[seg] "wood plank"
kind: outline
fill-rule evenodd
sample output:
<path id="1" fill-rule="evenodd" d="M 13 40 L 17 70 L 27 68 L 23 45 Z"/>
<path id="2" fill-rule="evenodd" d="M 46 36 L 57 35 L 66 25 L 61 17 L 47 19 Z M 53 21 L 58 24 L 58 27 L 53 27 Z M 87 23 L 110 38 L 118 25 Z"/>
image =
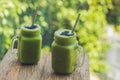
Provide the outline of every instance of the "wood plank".
<path id="1" fill-rule="evenodd" d="M 0 67 L 0 80 L 89 80 L 89 60 L 88 55 L 86 55 L 85 60 L 85 61 L 82 67 L 78 67 L 75 71 L 75 72 L 69 75 L 61 75 L 55 74 L 51 67 L 51 54 L 47 54 L 43 53 L 41 54 L 41 58 L 39 62 L 37 63 L 39 64 L 33 65 L 21 65 L 19 61 L 18 61 L 16 56 L 12 54 L 11 55 L 11 50 L 9 50 L 6 54 L 2 61 L 1 60 Z"/>

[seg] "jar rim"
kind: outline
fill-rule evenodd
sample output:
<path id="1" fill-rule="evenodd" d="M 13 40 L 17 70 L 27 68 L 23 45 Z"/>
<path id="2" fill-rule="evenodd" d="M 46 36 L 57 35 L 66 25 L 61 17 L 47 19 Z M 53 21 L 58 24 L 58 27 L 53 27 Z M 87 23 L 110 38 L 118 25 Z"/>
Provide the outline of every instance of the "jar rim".
<path id="1" fill-rule="evenodd" d="M 68 39 L 66 38 L 71 38 L 76 37 L 76 33 L 74 31 L 73 35 L 68 36 L 64 35 L 61 35 L 61 33 L 65 31 L 72 32 L 70 29 L 58 29 L 60 30 L 55 31 L 54 36 L 57 37 L 64 38 Z"/>
<path id="2" fill-rule="evenodd" d="M 39 30 L 40 28 L 41 27 L 35 24 L 34 26 L 36 27 L 33 29 L 26 28 L 30 26 L 31 25 L 26 25 L 21 27 L 22 29 L 29 32 L 30 30 L 30 32 L 34 31 L 32 32 Z"/>
<path id="3" fill-rule="evenodd" d="M 37 27 L 34 29 L 29 29 L 24 26 L 21 27 L 21 34 L 25 36 L 31 37 L 32 36 L 39 35 L 41 33 L 40 26 L 36 25 L 33 25 Z M 25 25 L 28 27 L 29 27 L 29 25 Z"/>

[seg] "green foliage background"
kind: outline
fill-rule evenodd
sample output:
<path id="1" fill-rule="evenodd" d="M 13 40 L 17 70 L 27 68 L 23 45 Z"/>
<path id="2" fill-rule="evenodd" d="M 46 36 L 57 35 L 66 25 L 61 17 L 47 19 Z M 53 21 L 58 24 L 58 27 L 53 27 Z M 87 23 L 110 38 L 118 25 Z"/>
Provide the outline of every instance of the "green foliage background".
<path id="1" fill-rule="evenodd" d="M 107 14 L 107 20 L 110 24 L 114 26 L 115 32 L 116 30 L 119 34 L 120 32 L 120 1 L 118 0 L 114 0 L 112 1 L 114 8 L 109 10 Z"/>
<path id="2" fill-rule="evenodd" d="M 112 1 L 110 0 L 64 0 L 0 0 L 0 6 L 1 4 L 0 11 L 0 56 L 1 60 L 7 50 L 9 49 L 11 41 L 12 36 L 16 34 L 17 34 L 18 30 L 22 24 L 31 24 L 32 20 L 32 17 L 34 13 L 34 9 L 38 6 L 39 10 L 38 12 L 38 16 L 36 22 L 37 25 L 38 23 L 41 27 L 41 29 L 43 40 L 43 48 L 44 46 L 43 51 L 50 48 L 50 46 L 53 40 L 53 35 L 56 30 L 60 28 L 63 28 L 72 29 L 73 25 L 78 14 L 79 12 L 81 15 L 76 31 L 79 44 L 83 46 L 87 54 L 88 53 L 90 57 L 90 70 L 93 71 L 105 72 L 107 69 L 105 59 L 105 52 L 108 48 L 108 43 L 106 42 L 107 38 L 105 31 L 105 27 L 107 23 L 106 16 L 107 11 L 108 13 L 108 9 L 110 9 L 114 6 L 112 6 Z"/>

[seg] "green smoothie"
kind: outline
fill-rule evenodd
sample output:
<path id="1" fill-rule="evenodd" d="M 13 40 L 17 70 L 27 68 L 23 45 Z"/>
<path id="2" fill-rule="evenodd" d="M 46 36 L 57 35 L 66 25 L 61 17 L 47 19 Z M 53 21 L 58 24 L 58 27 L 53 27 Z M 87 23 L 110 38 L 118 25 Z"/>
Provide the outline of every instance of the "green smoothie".
<path id="1" fill-rule="evenodd" d="M 21 63 L 26 64 L 33 64 L 38 62 L 40 58 L 40 54 L 42 42 L 42 38 L 40 34 L 40 27 L 35 25 L 30 27 L 29 26 L 25 26 L 21 28 L 21 30 L 20 34 L 18 38 L 18 58 Z"/>
<path id="2" fill-rule="evenodd" d="M 63 29 L 56 31 L 54 35 L 54 40 L 51 47 L 52 47 L 52 66 L 53 70 L 57 73 L 64 74 L 68 74 L 73 72 L 76 68 L 77 63 L 78 59 L 78 49 L 77 47 L 78 43 L 76 39 L 76 35 L 75 33 L 71 34 L 71 30 Z"/>

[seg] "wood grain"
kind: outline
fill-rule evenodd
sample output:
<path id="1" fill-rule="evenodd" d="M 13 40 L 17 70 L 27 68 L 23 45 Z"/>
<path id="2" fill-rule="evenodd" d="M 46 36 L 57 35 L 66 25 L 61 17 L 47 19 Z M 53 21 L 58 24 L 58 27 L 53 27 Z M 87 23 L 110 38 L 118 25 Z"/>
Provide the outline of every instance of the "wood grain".
<path id="1" fill-rule="evenodd" d="M 0 67 L 0 80 L 89 80 L 89 60 L 88 55 L 85 55 L 85 59 L 84 63 L 82 67 L 78 67 L 72 74 L 66 75 L 61 75 L 55 74 L 51 67 L 51 54 L 49 54 L 41 53 L 41 58 L 39 62 L 37 63 L 39 64 L 31 65 L 24 65 L 20 64 L 20 62 L 18 61 L 16 56 L 11 53 L 11 50 L 9 50 L 6 54 L 2 61 L 1 60 Z"/>

